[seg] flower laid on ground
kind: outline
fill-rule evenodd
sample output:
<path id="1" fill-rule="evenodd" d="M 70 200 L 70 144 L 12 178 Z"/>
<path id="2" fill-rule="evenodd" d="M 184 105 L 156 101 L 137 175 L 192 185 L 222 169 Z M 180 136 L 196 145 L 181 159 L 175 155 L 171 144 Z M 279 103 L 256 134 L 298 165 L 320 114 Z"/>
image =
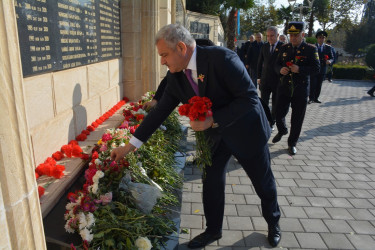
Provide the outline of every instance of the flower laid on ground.
<path id="1" fill-rule="evenodd" d="M 184 104 L 179 107 L 179 114 L 183 116 L 187 116 L 192 121 L 205 121 L 206 117 L 212 116 L 212 109 L 211 111 L 212 103 L 209 98 L 205 97 L 193 96 L 188 102 L 188 104 Z M 206 137 L 203 131 L 196 131 L 195 134 L 197 145 L 196 151 L 197 153 L 197 165 L 204 169 L 205 165 L 212 165 L 211 154 L 211 148 L 210 141 Z"/>
<path id="2" fill-rule="evenodd" d="M 125 119 L 119 128 L 107 129 L 93 149 L 90 161 L 84 173 L 84 181 L 82 189 L 68 195 L 69 202 L 66 206 L 65 217 L 66 221 L 65 228 L 67 232 L 81 234 L 83 248 L 102 249 L 145 249 L 158 248 L 167 240 L 166 236 L 176 231 L 175 223 L 165 216 L 171 206 L 176 206 L 178 202 L 176 190 L 182 187 L 182 180 L 173 167 L 175 163 L 174 154 L 177 149 L 179 140 L 182 134 L 176 111 L 164 123 L 165 129 L 158 129 L 143 146 L 119 162 L 111 161 L 110 154 L 113 149 L 126 144 L 143 119 L 136 119 L 137 115 L 148 115 L 142 108 L 142 101 L 128 104 L 123 112 Z M 151 208 L 149 213 L 142 212 L 139 208 L 142 202 L 147 204 L 151 199 L 136 200 L 140 196 L 152 195 L 148 191 L 159 186 L 161 196 Z M 122 185 L 127 177 L 127 185 Z"/>

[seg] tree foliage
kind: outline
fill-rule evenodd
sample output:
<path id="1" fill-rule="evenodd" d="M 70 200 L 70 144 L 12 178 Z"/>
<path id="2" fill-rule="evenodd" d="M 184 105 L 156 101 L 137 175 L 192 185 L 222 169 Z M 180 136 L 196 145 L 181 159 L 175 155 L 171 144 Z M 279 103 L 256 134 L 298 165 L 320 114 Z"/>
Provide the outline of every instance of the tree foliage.
<path id="1" fill-rule="evenodd" d="M 354 57 L 359 55 L 363 53 L 364 52 L 366 47 L 373 43 L 374 43 L 375 39 L 375 31 L 374 33 L 375 20 L 369 20 L 369 21 L 353 26 L 350 30 L 346 31 L 346 39 L 344 45 L 344 49 Z"/>

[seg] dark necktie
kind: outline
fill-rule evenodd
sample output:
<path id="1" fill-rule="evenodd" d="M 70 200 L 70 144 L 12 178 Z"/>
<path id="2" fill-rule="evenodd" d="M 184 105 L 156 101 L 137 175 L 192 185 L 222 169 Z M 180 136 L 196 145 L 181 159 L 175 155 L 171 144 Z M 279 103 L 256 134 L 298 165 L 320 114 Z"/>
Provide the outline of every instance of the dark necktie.
<path id="1" fill-rule="evenodd" d="M 272 44 L 274 45 L 271 45 L 271 49 L 270 53 L 273 54 L 274 50 L 276 44 Z"/>
<path id="2" fill-rule="evenodd" d="M 194 91 L 197 96 L 199 95 L 199 90 L 198 86 L 194 81 L 192 78 L 192 73 L 191 69 L 185 69 L 185 74 Z"/>

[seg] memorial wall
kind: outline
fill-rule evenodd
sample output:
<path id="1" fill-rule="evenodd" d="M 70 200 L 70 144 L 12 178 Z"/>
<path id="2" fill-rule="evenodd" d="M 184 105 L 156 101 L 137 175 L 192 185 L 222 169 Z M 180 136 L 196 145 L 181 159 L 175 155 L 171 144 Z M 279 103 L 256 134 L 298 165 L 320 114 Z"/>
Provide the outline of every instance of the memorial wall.
<path id="1" fill-rule="evenodd" d="M 52 1 L 42 0 L 16 0 L 15 5 L 19 36 L 21 55 L 23 73 L 24 77 L 41 73 L 66 69 L 121 57 L 120 25 L 120 15 L 119 0 L 56 0 Z"/>

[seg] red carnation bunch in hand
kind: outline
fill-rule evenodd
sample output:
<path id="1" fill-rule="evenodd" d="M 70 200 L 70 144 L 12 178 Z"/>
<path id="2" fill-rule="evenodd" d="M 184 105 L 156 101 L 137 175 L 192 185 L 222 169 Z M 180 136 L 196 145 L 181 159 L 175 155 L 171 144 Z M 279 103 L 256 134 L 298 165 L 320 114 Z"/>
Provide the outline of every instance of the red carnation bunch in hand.
<path id="1" fill-rule="evenodd" d="M 184 116 L 189 117 L 190 121 L 205 121 L 206 117 L 212 116 L 212 109 L 211 111 L 212 103 L 209 98 L 205 97 L 194 96 L 189 100 L 187 104 L 180 106 L 178 110 L 180 115 Z M 196 131 L 195 134 L 197 145 L 196 151 L 197 153 L 197 157 L 196 161 L 198 166 L 202 166 L 204 170 L 205 165 L 212 165 L 211 156 L 211 145 L 210 141 L 206 139 L 204 131 Z"/>
<path id="2" fill-rule="evenodd" d="M 179 107 L 179 114 L 183 116 L 187 116 L 192 121 L 205 121 L 206 117 L 212 116 L 212 110 L 211 112 L 212 103 L 210 99 L 206 97 L 193 96 L 188 102 L 190 102 Z"/>
<path id="3" fill-rule="evenodd" d="M 329 56 L 328 55 L 324 55 L 324 59 L 325 61 L 329 60 Z"/>

